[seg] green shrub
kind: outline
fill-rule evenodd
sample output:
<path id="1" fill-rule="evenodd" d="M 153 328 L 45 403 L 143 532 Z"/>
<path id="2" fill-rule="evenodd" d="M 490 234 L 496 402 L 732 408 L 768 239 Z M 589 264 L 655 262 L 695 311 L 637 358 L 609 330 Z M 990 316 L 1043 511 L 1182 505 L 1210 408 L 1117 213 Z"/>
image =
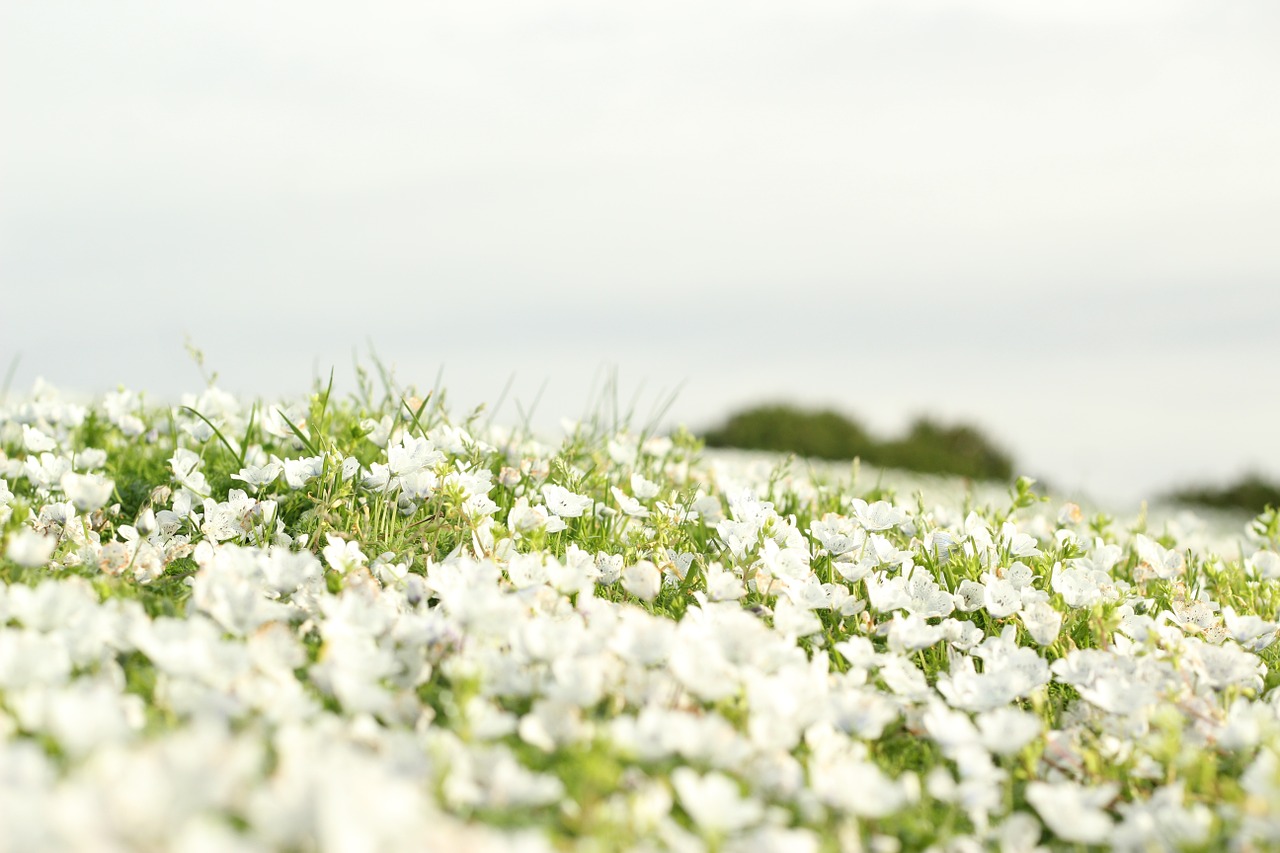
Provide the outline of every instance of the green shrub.
<path id="1" fill-rule="evenodd" d="M 1176 503 L 1190 504 L 1228 509 L 1242 509 L 1256 514 L 1261 513 L 1268 507 L 1280 507 L 1280 485 L 1266 481 L 1256 473 L 1246 475 L 1234 484 L 1220 488 L 1201 486 L 1188 487 L 1169 494 L 1166 499 Z"/>
<path id="2" fill-rule="evenodd" d="M 735 413 L 721 428 L 706 433 L 705 440 L 708 446 L 792 452 L 802 456 L 827 459 L 850 459 L 856 456 L 864 456 L 875 447 L 875 443 L 861 425 L 836 412 L 829 410 L 810 412 L 783 405 L 766 405 Z"/>
<path id="3" fill-rule="evenodd" d="M 1007 479 L 1012 477 L 1012 458 L 976 429 L 967 425 L 944 425 L 927 418 L 917 419 L 904 437 L 883 441 L 875 439 L 857 422 L 833 410 L 811 411 L 780 404 L 758 406 L 733 414 L 723 425 L 706 433 L 704 439 L 708 446 L 788 452 L 807 457 L 837 460 L 860 458 L 868 464 L 927 473 L 956 475 L 979 479 Z"/>

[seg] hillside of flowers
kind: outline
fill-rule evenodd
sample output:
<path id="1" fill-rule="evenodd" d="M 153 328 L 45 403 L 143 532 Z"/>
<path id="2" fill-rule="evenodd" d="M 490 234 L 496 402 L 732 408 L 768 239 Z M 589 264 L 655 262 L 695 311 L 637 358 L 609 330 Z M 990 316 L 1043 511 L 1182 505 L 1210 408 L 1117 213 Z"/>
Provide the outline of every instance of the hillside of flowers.
<path id="1" fill-rule="evenodd" d="M 1166 524 L 1118 520 L 1040 495 L 1026 478 L 1001 489 L 895 490 L 893 475 L 827 476 L 799 462 L 706 453 L 689 433 L 662 434 L 604 417 L 568 425 L 559 444 L 492 423 L 484 412 L 452 415 L 441 397 L 361 383 L 347 399 L 326 388 L 290 401 L 242 400 L 212 387 L 165 407 L 127 389 L 79 402 L 42 385 L 0 407 L 0 850 L 523 850 L 820 851 L 1264 850 L 1280 848 L 1280 698 L 1276 640 L 1280 605 L 1280 515 L 1271 510 L 1212 545 Z"/>

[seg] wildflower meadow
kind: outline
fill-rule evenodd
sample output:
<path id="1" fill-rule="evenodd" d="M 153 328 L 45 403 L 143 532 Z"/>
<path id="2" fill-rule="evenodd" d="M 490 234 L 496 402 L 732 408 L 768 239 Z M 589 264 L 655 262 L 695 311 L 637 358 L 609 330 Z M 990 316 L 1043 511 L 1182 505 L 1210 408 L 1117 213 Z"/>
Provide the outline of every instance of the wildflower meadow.
<path id="1" fill-rule="evenodd" d="M 241 400 L 213 386 L 167 406 L 125 389 L 79 401 L 42 384 L 0 407 L 0 850 L 821 851 L 1267 850 L 1280 848 L 1280 684 L 1276 647 L 1280 593 L 1280 515 L 1275 510 L 1211 535 L 1188 524 L 1117 518 L 1042 494 L 1028 478 L 996 485 L 911 481 L 861 467 L 703 449 L 697 437 L 607 412 L 568 424 L 558 444 L 480 412 L 451 413 L 441 390 L 422 394 L 361 375 L 355 392 L 343 398 L 329 385 L 293 400 Z"/>

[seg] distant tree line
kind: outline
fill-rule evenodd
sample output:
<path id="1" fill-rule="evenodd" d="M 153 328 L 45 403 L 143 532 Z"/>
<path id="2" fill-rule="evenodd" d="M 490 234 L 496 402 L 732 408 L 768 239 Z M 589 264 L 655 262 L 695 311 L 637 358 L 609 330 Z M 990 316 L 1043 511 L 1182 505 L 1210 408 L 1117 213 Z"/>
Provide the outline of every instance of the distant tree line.
<path id="1" fill-rule="evenodd" d="M 1280 507 L 1280 485 L 1265 480 L 1257 474 L 1248 474 L 1235 483 L 1224 487 L 1192 486 L 1175 491 L 1166 496 L 1167 500 L 1175 503 L 1199 505 L 1227 509 L 1242 509 L 1257 514 L 1262 513 L 1268 507 Z"/>
<path id="2" fill-rule="evenodd" d="M 805 457 L 844 461 L 858 456 L 866 464 L 926 473 L 956 475 L 974 479 L 1007 480 L 1013 476 L 1012 458 L 975 428 L 968 425 L 945 425 L 928 418 L 916 419 L 904 436 L 885 440 L 876 439 L 852 418 L 832 410 L 811 411 L 787 405 L 774 404 L 754 407 L 731 415 L 724 424 L 703 436 L 707 446 L 788 452 Z"/>

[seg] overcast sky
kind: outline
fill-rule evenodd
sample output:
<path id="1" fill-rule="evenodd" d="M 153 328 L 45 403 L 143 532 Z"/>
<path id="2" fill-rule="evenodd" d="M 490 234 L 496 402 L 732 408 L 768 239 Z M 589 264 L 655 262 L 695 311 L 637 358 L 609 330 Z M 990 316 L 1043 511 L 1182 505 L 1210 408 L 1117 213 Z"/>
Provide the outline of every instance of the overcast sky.
<path id="1" fill-rule="evenodd" d="M 1023 470 L 1123 502 L 1190 480 L 1226 480 L 1250 468 L 1280 473 L 1280 3 L 975 0 L 971 2 L 680 2 L 72 3 L 0 3 L 0 369 L 18 355 L 16 390 L 40 376 L 69 389 L 98 393 L 121 383 L 163 396 L 201 387 L 182 342 L 189 334 L 231 391 L 271 394 L 304 392 L 318 369 L 350 390 L 352 353 L 372 342 L 401 380 L 429 388 L 442 364 L 448 393 L 462 405 L 494 400 L 514 373 L 513 396 L 528 404 L 545 381 L 539 422 L 579 415 L 601 367 L 617 368 L 625 399 L 643 384 L 641 414 L 661 393 L 682 386 L 669 418 L 704 428 L 742 404 L 773 399 L 838 406 L 885 432 L 923 412 L 978 424 L 1013 450 Z M 510 400 L 497 419 L 516 419 Z"/>

